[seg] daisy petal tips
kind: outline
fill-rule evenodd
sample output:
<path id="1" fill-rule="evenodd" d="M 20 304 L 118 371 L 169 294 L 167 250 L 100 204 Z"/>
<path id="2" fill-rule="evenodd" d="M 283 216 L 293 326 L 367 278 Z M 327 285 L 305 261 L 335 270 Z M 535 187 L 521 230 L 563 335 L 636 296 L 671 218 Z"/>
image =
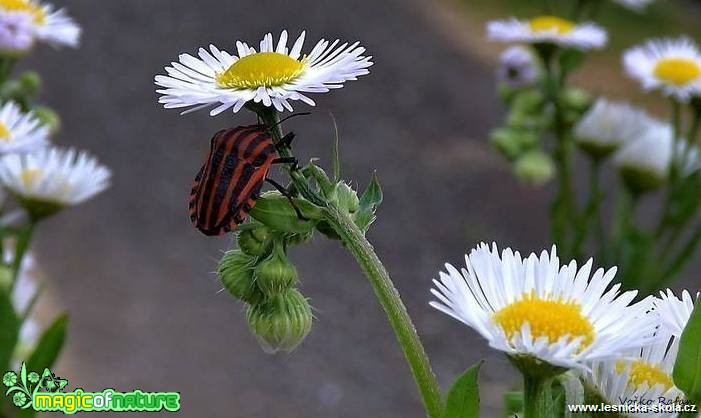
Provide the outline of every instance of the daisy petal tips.
<path id="1" fill-rule="evenodd" d="M 459 270 L 448 263 L 431 291 L 436 299 L 431 306 L 471 327 L 487 339 L 491 347 L 513 356 L 525 356 L 538 359 L 553 366 L 586 370 L 591 361 L 615 357 L 628 350 L 652 344 L 654 340 L 654 331 L 660 320 L 648 313 L 652 306 L 652 298 L 631 304 L 636 295 L 635 291 L 619 292 L 620 284 L 611 285 L 616 273 L 615 267 L 607 271 L 598 268 L 591 276 L 592 260 L 579 267 L 574 260 L 567 265 L 561 266 L 554 246 L 551 252 L 543 251 L 540 255 L 532 254 L 526 258 L 508 248 L 500 253 L 495 244 L 491 248 L 482 244 L 466 256 L 466 268 Z"/>
<path id="2" fill-rule="evenodd" d="M 186 112 L 213 107 L 209 114 L 214 116 L 230 109 L 237 113 L 247 102 L 260 103 L 267 107 L 274 107 L 277 111 L 292 110 L 291 101 L 300 101 L 314 107 L 314 101 L 308 97 L 308 93 L 324 93 L 336 88 L 341 88 L 345 82 L 369 73 L 368 68 L 373 65 L 370 56 L 364 56 L 365 50 L 358 42 L 351 44 L 336 40 L 332 42 L 322 39 L 306 54 L 301 53 L 306 35 L 303 31 L 289 49 L 287 31 L 282 31 L 278 41 L 274 41 L 272 34 L 268 33 L 261 41 L 258 50 L 238 40 L 236 54 L 231 54 L 212 45 L 208 49 L 200 48 L 197 57 L 187 54 L 180 55 L 178 61 L 165 68 L 167 75 L 156 75 L 155 84 L 160 87 L 157 91 L 161 96 L 158 101 L 166 108 L 188 108 Z"/>

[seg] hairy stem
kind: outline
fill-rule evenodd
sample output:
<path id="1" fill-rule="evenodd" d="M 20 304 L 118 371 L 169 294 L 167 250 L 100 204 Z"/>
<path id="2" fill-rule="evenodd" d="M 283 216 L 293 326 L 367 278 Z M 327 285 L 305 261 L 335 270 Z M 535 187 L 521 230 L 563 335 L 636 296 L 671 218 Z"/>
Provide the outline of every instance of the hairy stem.
<path id="1" fill-rule="evenodd" d="M 295 186 L 305 198 L 323 208 L 326 220 L 338 235 L 345 246 L 354 257 L 370 282 L 380 303 L 384 310 L 399 342 L 419 390 L 428 418 L 440 418 L 443 408 L 442 400 L 439 386 L 430 366 L 429 360 L 411 319 L 388 273 L 362 232 L 348 216 L 314 190 L 301 172 L 288 167 L 286 170 Z M 277 111 L 265 108 L 256 110 L 263 121 L 272 130 L 274 138 L 278 143 L 283 136 Z M 293 156 L 289 148 L 279 149 L 280 157 Z"/>

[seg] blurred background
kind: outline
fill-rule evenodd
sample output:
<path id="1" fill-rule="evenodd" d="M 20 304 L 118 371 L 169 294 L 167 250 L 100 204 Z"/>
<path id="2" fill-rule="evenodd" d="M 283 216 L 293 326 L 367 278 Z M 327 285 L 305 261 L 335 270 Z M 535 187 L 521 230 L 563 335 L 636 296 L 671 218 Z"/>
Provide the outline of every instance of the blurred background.
<path id="1" fill-rule="evenodd" d="M 487 44 L 483 34 L 484 20 L 506 14 L 529 14 L 535 6 L 520 0 L 248 1 L 123 0 L 115 1 L 74 0 L 62 3 L 84 28 L 82 48 L 57 52 L 45 47 L 22 64 L 39 70 L 45 81 L 41 101 L 59 110 L 64 124 L 57 142 L 89 149 L 114 170 L 113 188 L 95 200 L 52 219 L 40 230 L 36 250 L 48 280 L 52 316 L 64 309 L 71 313 L 69 341 L 55 372 L 88 391 L 111 387 L 117 390 L 178 391 L 182 393 L 182 416 L 229 417 L 421 417 L 422 411 L 410 374 L 384 316 L 360 270 L 339 244 L 318 237 L 292 254 L 302 280 L 302 292 L 311 299 L 317 319 L 309 338 L 291 355 L 266 356 L 246 328 L 243 305 L 222 292 L 213 272 L 222 251 L 232 247 L 230 238 L 213 239 L 202 236 L 190 225 L 186 215 L 187 194 L 214 132 L 228 126 L 255 122 L 251 115 L 227 113 L 212 119 L 205 111 L 183 117 L 158 105 L 152 78 L 180 54 L 211 43 L 230 50 L 238 38 L 256 44 L 264 32 L 287 28 L 293 37 L 306 28 L 309 47 L 318 37 L 361 40 L 375 60 L 370 75 L 331 94 L 315 96 L 313 115 L 286 123 L 299 136 L 295 151 L 302 161 L 315 156 L 327 163 L 331 147 L 331 112 L 339 124 L 344 176 L 365 186 L 372 170 L 376 168 L 386 197 L 369 237 L 393 277 L 422 336 L 441 384 L 445 387 L 468 366 L 484 358 L 482 392 L 484 417 L 499 416 L 502 392 L 518 382 L 507 363 L 470 330 L 428 307 L 430 282 L 445 262 L 462 263 L 463 254 L 482 240 L 531 252 L 549 246 L 547 219 L 549 190 L 520 185 L 487 143 L 488 131 L 501 120 L 502 110 L 495 97 L 492 63 L 503 46 Z M 699 3 L 664 2 L 642 15 L 614 8 L 603 17 L 615 42 L 609 50 L 597 54 L 579 82 L 613 96 L 626 96 L 638 90 L 619 73 L 618 51 L 649 35 L 699 31 Z"/>

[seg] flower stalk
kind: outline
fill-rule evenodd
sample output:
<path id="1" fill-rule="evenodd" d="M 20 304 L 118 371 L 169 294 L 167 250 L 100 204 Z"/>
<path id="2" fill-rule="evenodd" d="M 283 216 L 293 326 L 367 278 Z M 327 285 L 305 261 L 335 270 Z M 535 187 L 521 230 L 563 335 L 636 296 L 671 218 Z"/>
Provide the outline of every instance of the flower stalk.
<path id="1" fill-rule="evenodd" d="M 304 198 L 322 208 L 325 219 L 336 233 L 344 245 L 357 261 L 371 285 L 393 329 L 407 361 L 421 396 L 428 418 L 438 418 L 442 415 L 443 404 L 438 382 L 431 368 L 429 360 L 415 327 L 400 296 L 389 275 L 370 243 L 357 225 L 333 203 L 326 199 L 312 188 L 307 179 L 298 169 L 288 166 L 284 169 L 290 177 L 293 184 Z M 283 136 L 279 115 L 273 108 L 259 107 L 254 110 L 270 129 L 277 144 Z M 281 147 L 278 151 L 281 157 L 293 157 L 289 147 Z"/>

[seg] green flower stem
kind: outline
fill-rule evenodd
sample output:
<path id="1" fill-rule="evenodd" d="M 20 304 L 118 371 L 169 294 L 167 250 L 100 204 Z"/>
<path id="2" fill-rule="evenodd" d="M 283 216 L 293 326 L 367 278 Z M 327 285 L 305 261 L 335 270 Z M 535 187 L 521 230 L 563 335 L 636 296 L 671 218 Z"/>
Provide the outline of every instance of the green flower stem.
<path id="1" fill-rule="evenodd" d="M 578 221 L 573 246 L 573 256 L 577 259 L 581 259 L 583 247 L 586 242 L 592 221 L 594 222 L 594 226 L 601 252 L 606 253 L 603 249 L 605 245 L 603 237 L 603 228 L 600 211 L 600 204 L 602 197 L 600 182 L 600 160 L 592 158 L 591 162 L 589 184 L 589 197 L 584 212 Z"/>
<path id="2" fill-rule="evenodd" d="M 657 235 L 662 235 L 669 223 L 669 212 L 671 208 L 673 194 L 676 187 L 680 169 L 680 161 L 677 160 L 677 147 L 682 127 L 681 106 L 676 100 L 672 99 L 671 104 L 671 122 L 673 129 L 673 137 L 671 142 L 672 146 L 670 164 L 668 176 L 667 190 L 665 196 L 659 222 L 656 232 Z"/>
<path id="3" fill-rule="evenodd" d="M 345 246 L 353 255 L 373 287 L 376 295 L 385 312 L 403 351 L 421 395 L 428 418 L 438 418 L 442 415 L 443 405 L 439 386 L 430 366 L 429 360 L 415 328 L 398 292 L 372 246 L 352 220 L 334 205 L 328 202 L 312 188 L 305 177 L 298 171 L 287 167 L 286 171 L 290 176 L 294 185 L 306 199 L 324 209 L 325 218 L 338 235 Z M 278 143 L 283 136 L 279 120 L 279 115 L 276 111 L 260 107 L 254 109 L 266 125 L 272 129 L 274 138 Z M 280 157 L 292 156 L 291 150 L 287 148 L 279 150 Z"/>
<path id="4" fill-rule="evenodd" d="M 36 223 L 34 220 L 30 220 L 24 228 L 20 230 L 16 238 L 14 252 L 14 256 L 11 267 L 12 269 L 12 279 L 10 287 L 10 291 L 11 293 L 18 279 L 24 257 L 28 249 L 35 229 Z"/>
<path id="5" fill-rule="evenodd" d="M 4 84 L 9 78 L 13 71 L 16 60 L 15 58 L 7 57 L 0 57 L 0 85 L 4 85 Z"/>
<path id="6" fill-rule="evenodd" d="M 550 387 L 553 379 L 536 376 L 530 376 L 524 373 L 524 418 L 546 418 L 550 416 L 549 412 L 549 401 Z"/>
<path id="7" fill-rule="evenodd" d="M 425 408 L 429 417 L 434 418 L 440 417 L 442 410 L 442 402 L 439 387 L 420 339 L 403 303 L 386 270 L 375 253 L 373 248 L 363 234 L 347 215 L 331 204 L 325 211 L 325 215 L 329 223 L 355 258 L 371 283 L 376 294 L 395 332 L 422 396 Z"/>
<path id="8" fill-rule="evenodd" d="M 569 244 L 569 234 L 575 222 L 573 218 L 575 211 L 574 197 L 570 170 L 571 162 L 572 147 L 559 97 L 562 84 L 566 78 L 566 74 L 557 74 L 555 64 L 557 53 L 556 47 L 552 45 L 539 45 L 538 51 L 545 68 L 545 89 L 546 97 L 553 109 L 553 132 L 555 139 L 555 145 L 554 154 L 556 163 L 557 177 L 559 184 L 558 191 L 551 210 L 551 217 L 553 236 L 555 242 L 562 256 L 568 258 L 572 249 Z"/>

